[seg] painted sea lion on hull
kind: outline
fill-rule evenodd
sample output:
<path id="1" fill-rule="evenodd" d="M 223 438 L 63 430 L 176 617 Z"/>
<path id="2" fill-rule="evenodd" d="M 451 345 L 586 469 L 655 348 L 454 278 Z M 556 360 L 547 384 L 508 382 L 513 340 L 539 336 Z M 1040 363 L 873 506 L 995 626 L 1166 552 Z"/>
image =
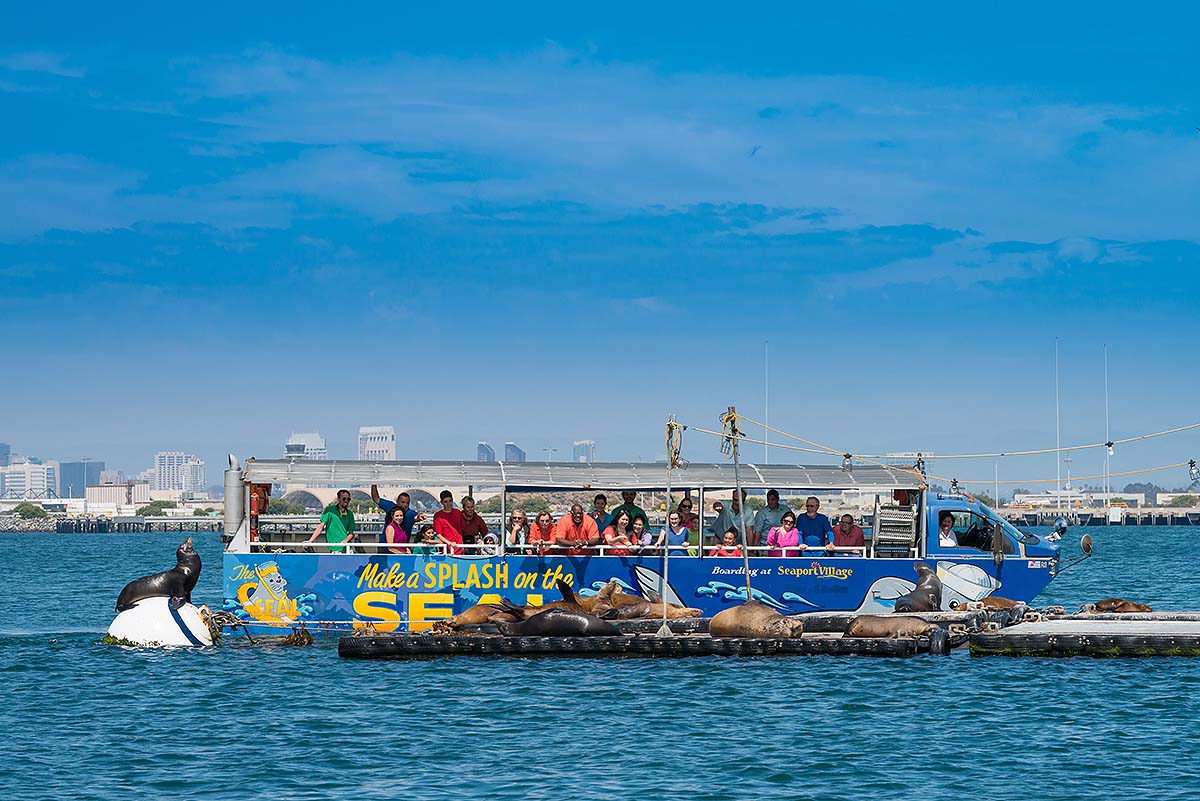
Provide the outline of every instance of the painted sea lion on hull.
<path id="1" fill-rule="evenodd" d="M 191 593 L 196 585 L 201 569 L 201 559 L 193 547 L 192 537 L 188 536 L 179 546 L 176 553 L 177 563 L 175 567 L 165 571 L 141 577 L 130 582 L 122 589 L 116 603 L 116 610 L 122 612 L 132 608 L 140 601 L 152 597 L 168 597 L 172 609 L 178 609 L 183 605 L 191 602 Z"/>
<path id="2" fill-rule="evenodd" d="M 848 626 L 844 636 L 854 638 L 911 638 L 923 636 L 939 627 L 922 618 L 875 615 L 861 615 L 853 619 Z"/>
<path id="3" fill-rule="evenodd" d="M 723 610 L 713 617 L 709 625 L 709 634 L 713 637 L 761 638 L 794 638 L 803 635 L 804 622 L 797 618 L 786 617 L 762 602 L 755 600 L 751 600 L 739 605 Z"/>
<path id="4" fill-rule="evenodd" d="M 917 586 L 909 593 L 896 599 L 894 612 L 932 612 L 941 610 L 942 594 L 942 583 L 934 570 L 923 562 L 914 562 L 914 569 L 918 577 Z"/>
<path id="5" fill-rule="evenodd" d="M 583 612 L 560 608 L 552 608 L 537 614 L 525 620 L 511 623 L 501 622 L 496 625 L 504 636 L 621 636 L 621 631 L 609 622 Z"/>

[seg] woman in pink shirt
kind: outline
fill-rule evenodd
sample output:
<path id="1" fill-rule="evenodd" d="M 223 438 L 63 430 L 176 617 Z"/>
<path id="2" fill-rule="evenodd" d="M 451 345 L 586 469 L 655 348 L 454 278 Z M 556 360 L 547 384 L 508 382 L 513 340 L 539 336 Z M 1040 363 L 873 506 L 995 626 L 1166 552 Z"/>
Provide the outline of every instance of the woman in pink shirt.
<path id="1" fill-rule="evenodd" d="M 767 539 L 768 550 L 767 555 L 773 557 L 785 557 L 800 556 L 800 551 L 796 548 L 799 544 L 799 531 L 795 526 L 795 515 L 789 511 L 783 515 L 779 526 L 770 529 Z"/>
<path id="2" fill-rule="evenodd" d="M 630 527 L 631 520 L 629 512 L 622 510 L 616 516 L 611 525 L 603 532 L 603 539 L 606 547 L 604 555 L 617 556 L 627 556 L 631 555 L 632 538 Z"/>

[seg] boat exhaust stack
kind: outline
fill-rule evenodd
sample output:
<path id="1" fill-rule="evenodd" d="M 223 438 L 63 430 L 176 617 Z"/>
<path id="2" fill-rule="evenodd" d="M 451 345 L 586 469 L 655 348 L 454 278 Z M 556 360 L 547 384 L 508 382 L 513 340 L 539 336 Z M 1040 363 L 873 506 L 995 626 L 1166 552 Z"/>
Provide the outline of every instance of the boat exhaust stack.
<path id="1" fill-rule="evenodd" d="M 240 462 L 231 452 L 228 456 L 229 467 L 224 473 L 224 538 L 228 541 L 235 536 L 245 517 L 245 501 L 243 473 Z"/>

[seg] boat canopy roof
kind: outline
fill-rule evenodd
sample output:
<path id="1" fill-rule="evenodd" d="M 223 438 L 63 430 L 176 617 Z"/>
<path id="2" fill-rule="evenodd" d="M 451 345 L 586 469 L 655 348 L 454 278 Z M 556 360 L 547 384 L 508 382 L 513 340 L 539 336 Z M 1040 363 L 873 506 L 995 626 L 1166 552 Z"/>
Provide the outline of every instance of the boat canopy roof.
<path id="1" fill-rule="evenodd" d="M 244 467 L 244 479 L 257 483 L 363 486 L 374 484 L 392 487 L 427 486 L 459 486 L 502 487 L 509 491 L 562 490 L 586 489 L 663 491 L 667 486 L 667 468 L 664 463 L 484 462 L 460 461 L 391 461 L 383 462 L 324 460 L 249 460 Z M 867 464 L 844 469 L 837 465 L 741 464 L 739 473 L 742 487 L 749 490 L 836 491 L 890 492 L 896 489 L 920 489 L 920 481 L 910 473 Z M 670 486 L 676 490 L 691 489 L 723 490 L 735 488 L 733 463 L 692 464 L 670 470 Z"/>

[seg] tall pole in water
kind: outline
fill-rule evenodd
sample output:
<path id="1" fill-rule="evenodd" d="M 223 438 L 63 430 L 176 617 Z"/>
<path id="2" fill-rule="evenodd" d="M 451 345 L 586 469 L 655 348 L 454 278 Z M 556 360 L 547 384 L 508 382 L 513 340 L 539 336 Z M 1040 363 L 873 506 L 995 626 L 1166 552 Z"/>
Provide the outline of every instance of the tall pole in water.
<path id="1" fill-rule="evenodd" d="M 769 427 L 769 341 L 764 341 L 764 422 Z M 763 438 L 764 440 L 764 464 L 769 464 L 769 429 L 765 429 Z"/>
<path id="2" fill-rule="evenodd" d="M 1056 505 L 1059 513 L 1062 513 L 1061 502 L 1062 491 L 1061 482 L 1061 450 L 1060 427 L 1060 391 L 1059 368 L 1060 364 L 1059 357 L 1059 340 L 1056 336 L 1055 341 L 1055 389 L 1056 411 L 1056 449 L 1055 453 L 1056 469 Z"/>

